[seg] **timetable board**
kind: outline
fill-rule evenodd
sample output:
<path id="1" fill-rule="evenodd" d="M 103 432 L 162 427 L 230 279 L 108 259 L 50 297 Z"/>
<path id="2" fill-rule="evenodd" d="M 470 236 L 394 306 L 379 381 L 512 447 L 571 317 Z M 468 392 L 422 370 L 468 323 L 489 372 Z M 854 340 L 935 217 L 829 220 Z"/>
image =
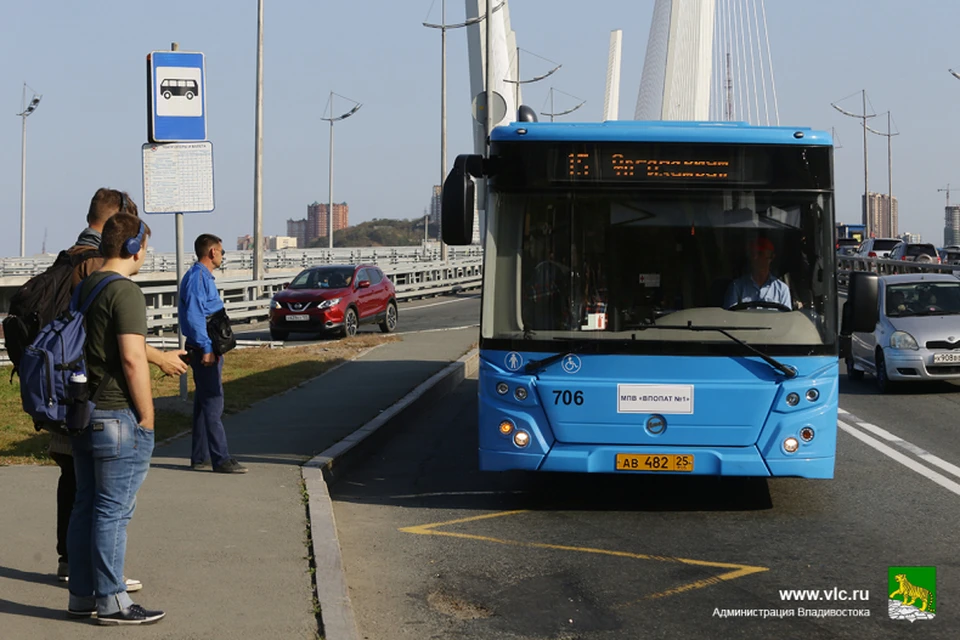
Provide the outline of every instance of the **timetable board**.
<path id="1" fill-rule="evenodd" d="M 182 143 L 147 143 L 142 146 L 143 174 L 143 208 L 145 213 L 204 213 L 214 211 L 213 160 L 212 142 L 207 141 Z"/>

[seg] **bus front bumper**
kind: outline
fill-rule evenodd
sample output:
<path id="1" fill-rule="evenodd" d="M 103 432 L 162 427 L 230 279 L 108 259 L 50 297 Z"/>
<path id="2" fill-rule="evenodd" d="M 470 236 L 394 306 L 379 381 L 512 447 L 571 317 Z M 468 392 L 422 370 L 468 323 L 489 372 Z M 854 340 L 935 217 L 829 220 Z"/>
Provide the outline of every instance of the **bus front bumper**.
<path id="1" fill-rule="evenodd" d="M 479 449 L 479 468 L 484 471 L 505 471 L 510 469 L 587 473 L 633 473 L 669 475 L 696 475 L 774 477 L 794 477 L 828 479 L 834 476 L 835 456 L 823 457 L 795 457 L 764 460 L 757 447 L 669 447 L 591 446 L 556 443 L 546 454 Z M 691 471 L 617 470 L 617 454 L 646 456 L 683 455 L 692 457 L 693 462 Z"/>

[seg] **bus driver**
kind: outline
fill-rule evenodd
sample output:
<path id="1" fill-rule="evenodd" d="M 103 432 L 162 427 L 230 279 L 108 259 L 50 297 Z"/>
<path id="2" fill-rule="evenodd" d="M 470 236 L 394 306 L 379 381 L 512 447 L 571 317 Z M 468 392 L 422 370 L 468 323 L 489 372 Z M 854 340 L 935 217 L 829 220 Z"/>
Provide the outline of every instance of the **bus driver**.
<path id="1" fill-rule="evenodd" d="M 768 238 L 758 237 L 749 242 L 748 249 L 751 267 L 750 272 L 733 281 L 727 289 L 724 302 L 724 308 L 729 309 L 740 303 L 763 301 L 781 305 L 787 310 L 793 309 L 789 287 L 771 273 L 771 264 L 775 254 L 773 243 Z"/>

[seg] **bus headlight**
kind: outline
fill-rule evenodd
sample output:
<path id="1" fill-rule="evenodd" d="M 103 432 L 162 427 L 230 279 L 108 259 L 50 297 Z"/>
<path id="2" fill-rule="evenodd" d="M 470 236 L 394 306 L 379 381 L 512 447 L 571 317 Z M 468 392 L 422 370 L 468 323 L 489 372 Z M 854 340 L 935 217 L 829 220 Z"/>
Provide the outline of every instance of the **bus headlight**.
<path id="1" fill-rule="evenodd" d="M 499 424 L 499 429 L 500 433 L 506 436 L 511 434 L 514 430 L 514 426 L 512 422 L 508 420 L 504 420 Z"/>
<path id="2" fill-rule="evenodd" d="M 514 394 L 517 400 L 522 401 L 526 399 L 528 395 L 526 388 L 522 387 L 517 387 Z"/>
<path id="3" fill-rule="evenodd" d="M 805 442 L 809 442 L 813 440 L 815 433 L 813 428 L 809 426 L 806 426 L 801 429 L 799 434 L 801 439 Z"/>
<path id="4" fill-rule="evenodd" d="M 799 443 L 797 439 L 793 437 L 789 437 L 784 440 L 783 445 L 784 450 L 788 453 L 793 453 L 797 451 L 799 447 Z"/>
<path id="5" fill-rule="evenodd" d="M 513 441 L 516 446 L 522 448 L 526 447 L 530 441 L 530 437 L 528 433 L 524 431 L 517 431 L 513 437 Z"/>
<path id="6" fill-rule="evenodd" d="M 496 386 L 497 393 L 500 395 L 504 395 L 509 392 L 509 388 L 508 383 L 500 381 Z"/>
<path id="7" fill-rule="evenodd" d="M 918 350 L 919 348 L 918 344 L 912 335 L 903 331 L 896 331 L 890 336 L 890 340 L 889 344 L 891 348 L 902 350 Z"/>
<path id="8" fill-rule="evenodd" d="M 806 391 L 806 399 L 811 402 L 817 401 L 819 397 L 819 392 L 816 388 L 812 388 Z"/>
<path id="9" fill-rule="evenodd" d="M 792 392 L 786 396 L 786 401 L 789 406 L 795 406 L 799 403 L 800 399 L 799 394 Z"/>

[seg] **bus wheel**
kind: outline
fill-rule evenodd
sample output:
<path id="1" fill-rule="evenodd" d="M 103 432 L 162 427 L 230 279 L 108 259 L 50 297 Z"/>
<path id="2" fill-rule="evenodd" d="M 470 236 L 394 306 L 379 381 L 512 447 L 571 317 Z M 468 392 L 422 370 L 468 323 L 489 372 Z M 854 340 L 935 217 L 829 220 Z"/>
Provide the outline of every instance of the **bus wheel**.
<path id="1" fill-rule="evenodd" d="M 194 96 L 195 95 L 191 92 L 186 92 L 185 96 L 188 100 L 192 100 Z"/>
<path id="2" fill-rule="evenodd" d="M 170 91 L 164 91 L 163 94 L 162 94 L 165 99 L 169 99 L 173 96 L 172 95 Z"/>

